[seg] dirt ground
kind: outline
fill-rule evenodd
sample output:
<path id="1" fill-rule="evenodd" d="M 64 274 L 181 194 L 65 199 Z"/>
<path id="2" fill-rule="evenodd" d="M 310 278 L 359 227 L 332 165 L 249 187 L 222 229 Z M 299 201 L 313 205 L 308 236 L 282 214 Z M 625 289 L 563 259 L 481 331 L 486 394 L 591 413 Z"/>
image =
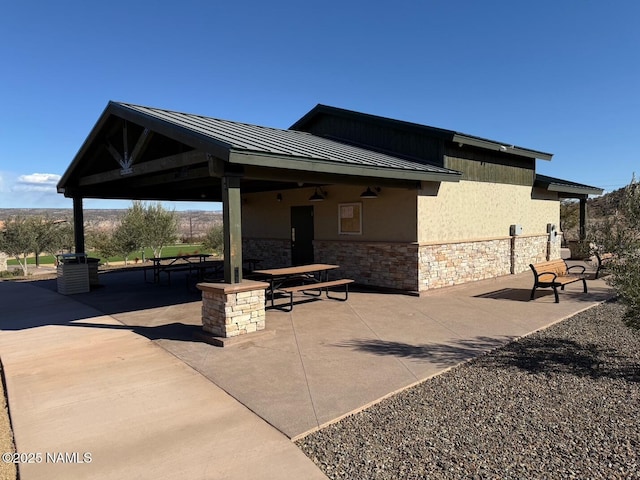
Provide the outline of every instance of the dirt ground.
<path id="1" fill-rule="evenodd" d="M 4 388 L 4 382 L 0 382 L 0 454 L 11 453 L 15 452 L 13 437 L 6 401 L 6 396 Z M 15 480 L 17 477 L 16 466 L 12 463 L 6 463 L 2 460 L 0 460 L 0 480 Z"/>

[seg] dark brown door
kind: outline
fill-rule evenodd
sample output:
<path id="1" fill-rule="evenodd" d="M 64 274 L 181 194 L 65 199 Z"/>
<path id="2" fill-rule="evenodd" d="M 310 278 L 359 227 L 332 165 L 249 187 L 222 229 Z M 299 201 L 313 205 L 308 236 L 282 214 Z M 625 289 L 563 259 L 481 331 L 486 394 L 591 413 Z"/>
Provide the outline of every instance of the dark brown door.
<path id="1" fill-rule="evenodd" d="M 301 265 L 314 263 L 314 254 L 313 250 L 314 230 L 313 206 L 296 206 L 291 208 L 291 256 L 293 265 Z"/>

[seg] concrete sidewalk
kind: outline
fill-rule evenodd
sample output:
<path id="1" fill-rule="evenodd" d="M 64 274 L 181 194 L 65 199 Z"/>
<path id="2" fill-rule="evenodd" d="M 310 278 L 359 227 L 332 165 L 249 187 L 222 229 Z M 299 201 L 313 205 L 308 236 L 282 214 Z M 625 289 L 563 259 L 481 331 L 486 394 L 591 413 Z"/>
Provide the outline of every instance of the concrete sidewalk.
<path id="1" fill-rule="evenodd" d="M 139 271 L 101 274 L 102 287 L 89 293 L 65 297 L 56 293 L 55 280 L 21 283 L 0 282 L 0 299 L 4 307 L 0 324 L 0 356 L 4 365 L 18 452 L 62 452 L 91 453 L 91 463 L 23 465 L 21 480 L 41 478 L 326 478 L 287 437 L 295 439 L 484 352 L 570 316 L 609 298 L 612 293 L 603 280 L 589 280 L 589 294 L 584 294 L 579 284 L 569 285 L 555 305 L 551 290 L 539 290 L 535 302 L 528 301 L 532 280 L 530 272 L 434 291 L 423 297 L 360 290 L 350 293 L 348 302 L 325 300 L 298 303 L 291 313 L 268 309 L 266 327 L 276 333 L 225 349 L 193 340 L 193 333 L 201 329 L 199 293 L 176 280 L 171 286 L 145 284 Z"/>
<path id="2" fill-rule="evenodd" d="M 561 292 L 559 305 L 555 303 L 551 289 L 539 290 L 534 301 L 528 302 L 533 276 L 528 273 L 434 291 L 423 297 L 362 291 L 350 293 L 348 302 L 324 300 L 297 304 L 291 313 L 268 309 L 266 329 L 275 330 L 275 335 L 235 347 L 213 349 L 206 344 L 165 337 L 156 341 L 291 438 L 296 439 L 344 416 L 362 409 L 381 399 L 517 338 L 550 325 L 610 298 L 612 293 L 603 280 L 588 280 L 589 294 L 582 293 L 582 284 L 574 283 Z M 162 311 L 152 310 L 116 314 L 127 325 L 147 325 L 170 321 L 168 317 L 161 321 Z"/>
<path id="3" fill-rule="evenodd" d="M 308 458 L 288 439 L 200 374 L 144 336 L 138 335 L 113 318 L 75 300 L 29 283 L 0 282 L 2 313 L 0 320 L 0 357 L 3 364 L 17 451 L 24 454 L 35 454 L 29 458 L 37 463 L 20 464 L 20 480 L 63 478 L 68 479 L 223 479 L 269 478 L 276 479 L 326 478 Z"/>

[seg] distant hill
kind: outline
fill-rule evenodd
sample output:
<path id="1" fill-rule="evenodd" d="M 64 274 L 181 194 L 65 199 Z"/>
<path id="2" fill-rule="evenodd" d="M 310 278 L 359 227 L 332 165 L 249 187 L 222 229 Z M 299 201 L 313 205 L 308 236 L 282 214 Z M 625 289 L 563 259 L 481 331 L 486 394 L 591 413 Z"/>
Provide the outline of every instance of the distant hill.
<path id="1" fill-rule="evenodd" d="M 625 187 L 594 198 L 587 199 L 587 225 L 597 223 L 608 217 L 614 215 L 619 208 L 621 202 L 624 194 Z M 578 234 L 579 202 L 568 200 L 563 202 L 561 209 L 561 224 L 566 240 L 578 240 Z"/>
<path id="2" fill-rule="evenodd" d="M 217 211 L 176 211 L 179 225 L 179 236 L 184 239 L 191 238 L 201 238 L 211 226 L 222 224 L 222 213 Z M 120 209 L 84 209 L 84 216 L 86 229 L 112 230 L 126 210 Z M 9 218 L 17 216 L 42 216 L 57 220 L 64 220 L 73 221 L 73 209 L 39 208 L 16 208 L 10 209 L 0 208 L 0 223 Z"/>

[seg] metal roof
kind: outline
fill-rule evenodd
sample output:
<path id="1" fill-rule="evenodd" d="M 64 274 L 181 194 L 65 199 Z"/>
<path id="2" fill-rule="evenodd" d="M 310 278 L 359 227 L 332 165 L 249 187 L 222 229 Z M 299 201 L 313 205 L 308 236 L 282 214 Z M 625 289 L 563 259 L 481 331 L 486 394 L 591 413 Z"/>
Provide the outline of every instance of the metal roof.
<path id="1" fill-rule="evenodd" d="M 327 168 L 319 170 L 328 172 L 335 167 L 361 167 L 372 172 L 382 169 L 391 177 L 395 176 L 392 171 L 418 174 L 414 180 L 443 180 L 456 181 L 462 176 L 459 172 L 441 167 L 408 160 L 327 139 L 305 132 L 279 129 L 196 115 L 118 102 L 110 102 L 111 107 L 137 113 L 191 133 L 215 143 L 219 147 L 228 149 L 230 154 L 227 160 L 231 163 L 248 164 L 275 167 L 296 168 L 292 162 L 283 163 L 277 159 L 296 160 L 300 165 L 300 169 L 318 170 L 317 163 L 326 164 Z M 311 162 L 317 166 L 302 165 Z M 341 169 L 339 173 L 348 173 Z"/>
<path id="2" fill-rule="evenodd" d="M 588 195 L 600 195 L 603 193 L 603 189 L 553 177 L 537 174 L 536 175 L 534 185 L 535 187 L 539 187 L 562 194 L 570 198 L 575 195 L 581 196 Z"/>

